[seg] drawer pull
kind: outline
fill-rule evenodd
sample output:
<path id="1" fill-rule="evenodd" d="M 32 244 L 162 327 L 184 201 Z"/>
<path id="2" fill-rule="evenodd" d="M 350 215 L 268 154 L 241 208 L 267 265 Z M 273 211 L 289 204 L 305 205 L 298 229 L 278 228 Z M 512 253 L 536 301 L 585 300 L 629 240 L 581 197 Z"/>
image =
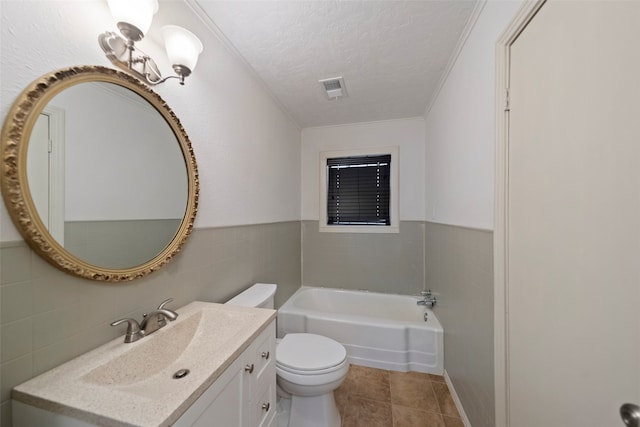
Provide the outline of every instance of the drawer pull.
<path id="1" fill-rule="evenodd" d="M 268 351 L 266 352 L 262 352 L 261 357 L 267 360 L 268 360 L 270 356 L 270 352 Z"/>
<path id="2" fill-rule="evenodd" d="M 266 411 L 267 412 L 269 411 L 270 407 L 270 403 L 263 403 L 262 405 L 262 409 Z"/>
<path id="3" fill-rule="evenodd" d="M 254 370 L 254 364 L 250 364 L 249 366 L 249 364 L 245 366 L 245 371 L 248 372 L 250 373 L 248 374 L 252 374 Z"/>

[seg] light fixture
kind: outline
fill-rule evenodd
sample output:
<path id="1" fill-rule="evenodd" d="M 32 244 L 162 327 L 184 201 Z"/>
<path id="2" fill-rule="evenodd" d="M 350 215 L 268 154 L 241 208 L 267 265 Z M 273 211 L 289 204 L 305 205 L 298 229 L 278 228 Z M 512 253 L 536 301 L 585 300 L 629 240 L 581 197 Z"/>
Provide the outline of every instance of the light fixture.
<path id="1" fill-rule="evenodd" d="M 151 24 L 153 16 L 158 10 L 158 0 L 108 0 L 109 7 L 122 37 L 112 32 L 108 31 L 98 36 L 99 44 L 110 61 L 115 65 L 129 72 L 150 85 L 157 85 L 171 78 L 177 78 L 183 86 L 184 79 L 192 73 L 196 65 L 198 57 L 203 49 L 203 45 L 195 35 L 186 29 L 173 25 L 164 26 L 161 31 L 167 54 L 174 71 L 177 75 L 163 78 L 156 64 L 153 59 L 137 48 L 134 44 L 143 39 Z"/>

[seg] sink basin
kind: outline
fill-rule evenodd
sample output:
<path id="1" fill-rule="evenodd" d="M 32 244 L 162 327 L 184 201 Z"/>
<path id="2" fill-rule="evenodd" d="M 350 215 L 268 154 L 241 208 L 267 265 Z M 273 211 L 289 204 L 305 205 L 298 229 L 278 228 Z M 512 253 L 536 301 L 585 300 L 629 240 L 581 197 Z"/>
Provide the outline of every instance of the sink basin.
<path id="1" fill-rule="evenodd" d="M 145 338 L 156 338 L 154 339 L 143 339 L 131 345 L 128 351 L 114 358 L 93 370 L 82 378 L 86 381 L 105 386 L 114 385 L 126 385 L 145 380 L 160 372 L 173 363 L 175 363 L 190 345 L 203 318 L 202 310 L 185 319 L 181 319 L 173 328 L 159 331 Z"/>
<path id="2" fill-rule="evenodd" d="M 164 374 L 159 380 L 171 378 L 178 369 L 194 369 L 198 366 L 192 366 L 199 354 L 205 351 L 214 340 L 220 345 L 225 345 L 227 340 L 237 334 L 242 326 L 242 319 L 247 314 L 226 310 L 214 309 L 210 306 L 205 305 L 195 311 L 180 317 L 155 333 L 136 342 L 124 345 L 124 352 L 83 376 L 84 381 L 104 386 L 120 385 L 124 386 L 146 381 L 159 374 Z M 153 384 L 142 384 L 149 387 Z"/>
<path id="3" fill-rule="evenodd" d="M 149 426 L 170 425 L 208 388 L 249 344 L 275 317 L 276 311 L 201 302 L 194 302 L 177 310 L 179 317 L 160 330 L 133 343 L 124 343 L 121 337 L 16 387 L 13 392 L 13 399 L 37 407 L 101 425 L 128 426 L 132 425 Z M 173 375 L 180 370 L 189 370 L 188 374 L 178 379 Z"/>

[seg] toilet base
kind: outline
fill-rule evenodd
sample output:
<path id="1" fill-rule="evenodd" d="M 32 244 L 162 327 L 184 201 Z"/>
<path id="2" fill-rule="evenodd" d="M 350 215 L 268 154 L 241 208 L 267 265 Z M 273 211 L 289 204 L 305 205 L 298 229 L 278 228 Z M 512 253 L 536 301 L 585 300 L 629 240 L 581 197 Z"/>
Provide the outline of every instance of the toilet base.
<path id="1" fill-rule="evenodd" d="M 341 418 L 335 401 L 333 392 L 329 392 L 321 395 L 311 396 L 299 396 L 293 395 L 291 398 L 291 404 L 289 422 L 289 427 L 341 427 Z"/>

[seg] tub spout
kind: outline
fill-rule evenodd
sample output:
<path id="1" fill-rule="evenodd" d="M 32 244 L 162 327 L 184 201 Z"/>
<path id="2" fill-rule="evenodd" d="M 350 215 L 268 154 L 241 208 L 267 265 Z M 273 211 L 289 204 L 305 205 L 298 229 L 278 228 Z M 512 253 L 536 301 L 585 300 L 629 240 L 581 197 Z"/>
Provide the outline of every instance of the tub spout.
<path id="1" fill-rule="evenodd" d="M 432 299 L 428 300 L 421 300 L 417 301 L 417 305 L 423 305 L 428 307 L 431 308 L 436 305 L 437 301 L 437 300 L 434 296 Z"/>
<path id="2" fill-rule="evenodd" d="M 423 305 L 432 308 L 436 305 L 437 301 L 436 297 L 433 295 L 431 290 L 427 290 L 429 291 L 421 291 L 421 295 L 423 299 L 417 301 L 417 305 Z"/>

